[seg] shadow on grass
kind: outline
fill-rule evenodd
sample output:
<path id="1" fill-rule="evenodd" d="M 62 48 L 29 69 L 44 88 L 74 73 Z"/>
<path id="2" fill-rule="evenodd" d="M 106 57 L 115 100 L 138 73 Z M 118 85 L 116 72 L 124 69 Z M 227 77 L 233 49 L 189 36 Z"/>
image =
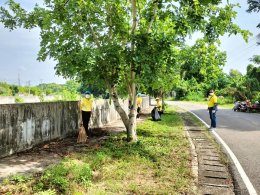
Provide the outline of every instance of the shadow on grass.
<path id="1" fill-rule="evenodd" d="M 159 148 L 163 145 L 167 147 L 168 140 L 170 142 L 181 141 L 179 140 L 183 138 L 181 133 L 173 131 L 179 126 L 183 124 L 178 121 L 182 119 L 180 119 L 177 114 L 173 113 L 165 113 L 163 117 L 162 121 L 154 121 L 158 125 L 152 125 L 148 118 L 148 124 L 145 123 L 140 125 L 137 129 L 137 133 L 139 141 L 133 143 L 129 143 L 126 141 L 126 137 L 125 133 L 119 133 L 113 136 L 111 135 L 108 139 L 104 140 L 100 144 L 99 142 L 100 146 L 91 152 L 94 159 L 96 155 L 97 156 L 96 160 L 100 159 L 100 161 L 105 160 L 102 158 L 122 159 L 126 159 L 133 156 L 139 156 L 140 158 L 144 158 L 152 162 L 158 162 L 160 157 L 163 156 L 159 153 L 165 149 L 163 148 Z M 99 163 L 99 162 L 93 164 Z"/>
<path id="2" fill-rule="evenodd" d="M 161 115 L 161 120 L 157 121 L 153 121 L 151 117 L 150 117 L 146 120 L 154 122 L 154 124 L 168 127 L 173 128 L 171 127 L 176 127 L 180 126 L 179 127 L 183 126 L 182 120 L 177 113 L 168 112 Z"/>
<path id="3" fill-rule="evenodd" d="M 103 143 L 102 143 L 100 148 L 96 149 L 93 155 L 101 155 L 114 159 L 124 159 L 128 158 L 132 156 L 138 156 L 142 158 L 145 158 L 152 162 L 157 162 L 157 155 L 152 153 L 149 149 L 147 149 L 146 145 L 141 142 L 143 141 L 138 141 L 135 143 L 128 143 L 124 134 L 120 132 L 120 137 L 122 138 L 110 138 Z"/>

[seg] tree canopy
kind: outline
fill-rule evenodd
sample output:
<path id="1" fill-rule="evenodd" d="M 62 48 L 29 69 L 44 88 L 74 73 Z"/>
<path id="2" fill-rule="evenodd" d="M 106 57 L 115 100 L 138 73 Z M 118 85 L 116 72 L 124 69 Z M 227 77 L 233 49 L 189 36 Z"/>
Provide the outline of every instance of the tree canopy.
<path id="1" fill-rule="evenodd" d="M 133 0 L 129 1 L 117 0 L 44 0 L 43 6 L 37 5 L 30 11 L 24 9 L 13 0 L 7 2 L 8 8 L 0 7 L 0 20 L 6 28 L 13 30 L 19 27 L 30 29 L 35 27 L 40 28 L 41 48 L 38 54 L 38 59 L 43 61 L 48 57 L 56 61 L 56 73 L 67 78 L 72 78 L 92 84 L 101 84 L 109 89 L 113 101 L 127 129 L 128 140 L 137 141 L 135 128 L 136 118 L 136 84 L 146 87 L 158 88 L 162 85 L 166 86 L 170 77 L 166 77 L 165 74 L 170 75 L 178 66 L 175 53 L 188 35 L 194 32 L 200 32 L 204 35 L 204 39 L 214 51 L 214 44 L 222 34 L 240 34 L 247 40 L 249 32 L 241 29 L 231 21 L 236 17 L 236 13 L 233 9 L 236 5 L 227 2 L 224 7 L 221 0 L 209 0 L 205 1 L 197 0 Z M 128 92 L 132 105 L 129 116 L 121 107 L 118 98 L 118 92 L 120 88 Z M 198 74 L 203 74 L 204 69 L 198 68 L 203 65 L 207 69 L 207 61 L 203 64 L 192 65 L 194 69 L 199 70 Z M 215 60 L 212 56 L 209 60 Z"/>

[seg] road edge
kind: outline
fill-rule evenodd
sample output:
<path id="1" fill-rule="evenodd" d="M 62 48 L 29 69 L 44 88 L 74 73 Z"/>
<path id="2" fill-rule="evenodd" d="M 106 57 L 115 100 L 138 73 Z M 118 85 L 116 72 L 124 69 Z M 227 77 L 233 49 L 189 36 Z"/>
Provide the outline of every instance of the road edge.
<path id="1" fill-rule="evenodd" d="M 239 162 L 237 158 L 230 148 L 229 147 L 224 141 L 217 133 L 218 132 L 212 131 L 212 133 L 214 136 L 222 146 L 225 150 L 229 157 L 232 161 L 232 162 L 236 168 L 242 180 L 245 185 L 248 192 L 248 194 L 253 195 L 257 195 L 257 193 L 255 189 L 249 179 L 244 170 Z M 209 128 L 209 125 L 204 121 L 197 115 L 193 112 L 188 110 L 186 110 L 195 116 L 197 118 L 208 128 Z M 232 172 L 233 176 L 235 175 Z M 232 171 L 234 171 L 233 168 Z"/>

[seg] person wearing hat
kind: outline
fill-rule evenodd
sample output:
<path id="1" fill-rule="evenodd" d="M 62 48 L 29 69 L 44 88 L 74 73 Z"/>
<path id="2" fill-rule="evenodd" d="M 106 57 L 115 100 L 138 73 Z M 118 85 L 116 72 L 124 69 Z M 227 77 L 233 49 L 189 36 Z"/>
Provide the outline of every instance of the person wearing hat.
<path id="1" fill-rule="evenodd" d="M 91 93 L 88 91 L 83 94 L 85 96 L 81 99 L 80 104 L 80 108 L 82 115 L 82 119 L 83 125 L 85 129 L 88 136 L 89 136 L 89 128 L 88 128 L 91 115 L 92 110 L 92 106 Z"/>
<path id="2" fill-rule="evenodd" d="M 140 93 L 138 93 L 137 96 L 137 118 L 141 117 L 139 115 L 141 111 L 142 103 L 142 98 Z"/>
<path id="3" fill-rule="evenodd" d="M 163 114 L 162 104 L 159 97 L 157 97 L 156 100 L 156 106 L 161 117 L 161 114 Z"/>
<path id="4" fill-rule="evenodd" d="M 211 125 L 209 129 L 211 131 L 215 129 L 216 127 L 216 120 L 217 104 L 217 96 L 214 94 L 214 90 L 210 90 L 208 100 L 208 106 L 209 114 L 211 121 Z"/>

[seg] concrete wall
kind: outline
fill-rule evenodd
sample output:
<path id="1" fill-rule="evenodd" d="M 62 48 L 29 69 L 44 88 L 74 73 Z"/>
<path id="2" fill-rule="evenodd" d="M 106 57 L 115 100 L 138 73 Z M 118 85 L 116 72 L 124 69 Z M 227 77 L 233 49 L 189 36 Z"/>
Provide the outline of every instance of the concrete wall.
<path id="1" fill-rule="evenodd" d="M 0 158 L 23 150 L 29 149 L 38 144 L 58 138 L 63 138 L 72 134 L 77 134 L 78 132 L 79 117 L 78 102 L 76 101 L 64 101 L 60 102 L 52 102 L 32 103 L 10 104 L 0 104 Z M 97 100 L 93 102 L 93 110 L 90 123 L 90 128 L 104 127 L 104 125 L 121 118 L 115 109 L 113 103 L 108 100 Z M 149 108 L 149 97 L 143 97 L 143 109 Z M 128 100 L 120 100 L 124 110 L 128 113 Z"/>
<path id="2" fill-rule="evenodd" d="M 108 124 L 113 121 L 119 120 L 120 118 L 120 117 L 116 110 L 115 110 L 113 102 L 109 100 L 105 100 L 101 99 L 93 102 L 93 109 L 90 122 L 90 128 L 98 128 L 102 127 L 106 124 Z M 125 111 L 128 113 L 128 101 L 126 100 L 121 100 L 120 103 Z"/>
<path id="3" fill-rule="evenodd" d="M 142 97 L 142 108 L 144 109 L 148 109 L 150 107 L 149 102 L 149 96 L 144 96 L 146 97 Z"/>
<path id="4" fill-rule="evenodd" d="M 76 102 L 55 102 L 51 103 L 33 103 L 29 104 L 25 103 L 21 104 L 12 104 L 0 105 L 0 157 L 6 156 L 14 153 L 28 149 L 38 144 L 57 138 L 61 138 L 77 132 L 78 128 L 78 108 Z"/>
<path id="5" fill-rule="evenodd" d="M 15 97 L 13 96 L 0 96 L 0 104 L 6 104 L 15 103 Z"/>

